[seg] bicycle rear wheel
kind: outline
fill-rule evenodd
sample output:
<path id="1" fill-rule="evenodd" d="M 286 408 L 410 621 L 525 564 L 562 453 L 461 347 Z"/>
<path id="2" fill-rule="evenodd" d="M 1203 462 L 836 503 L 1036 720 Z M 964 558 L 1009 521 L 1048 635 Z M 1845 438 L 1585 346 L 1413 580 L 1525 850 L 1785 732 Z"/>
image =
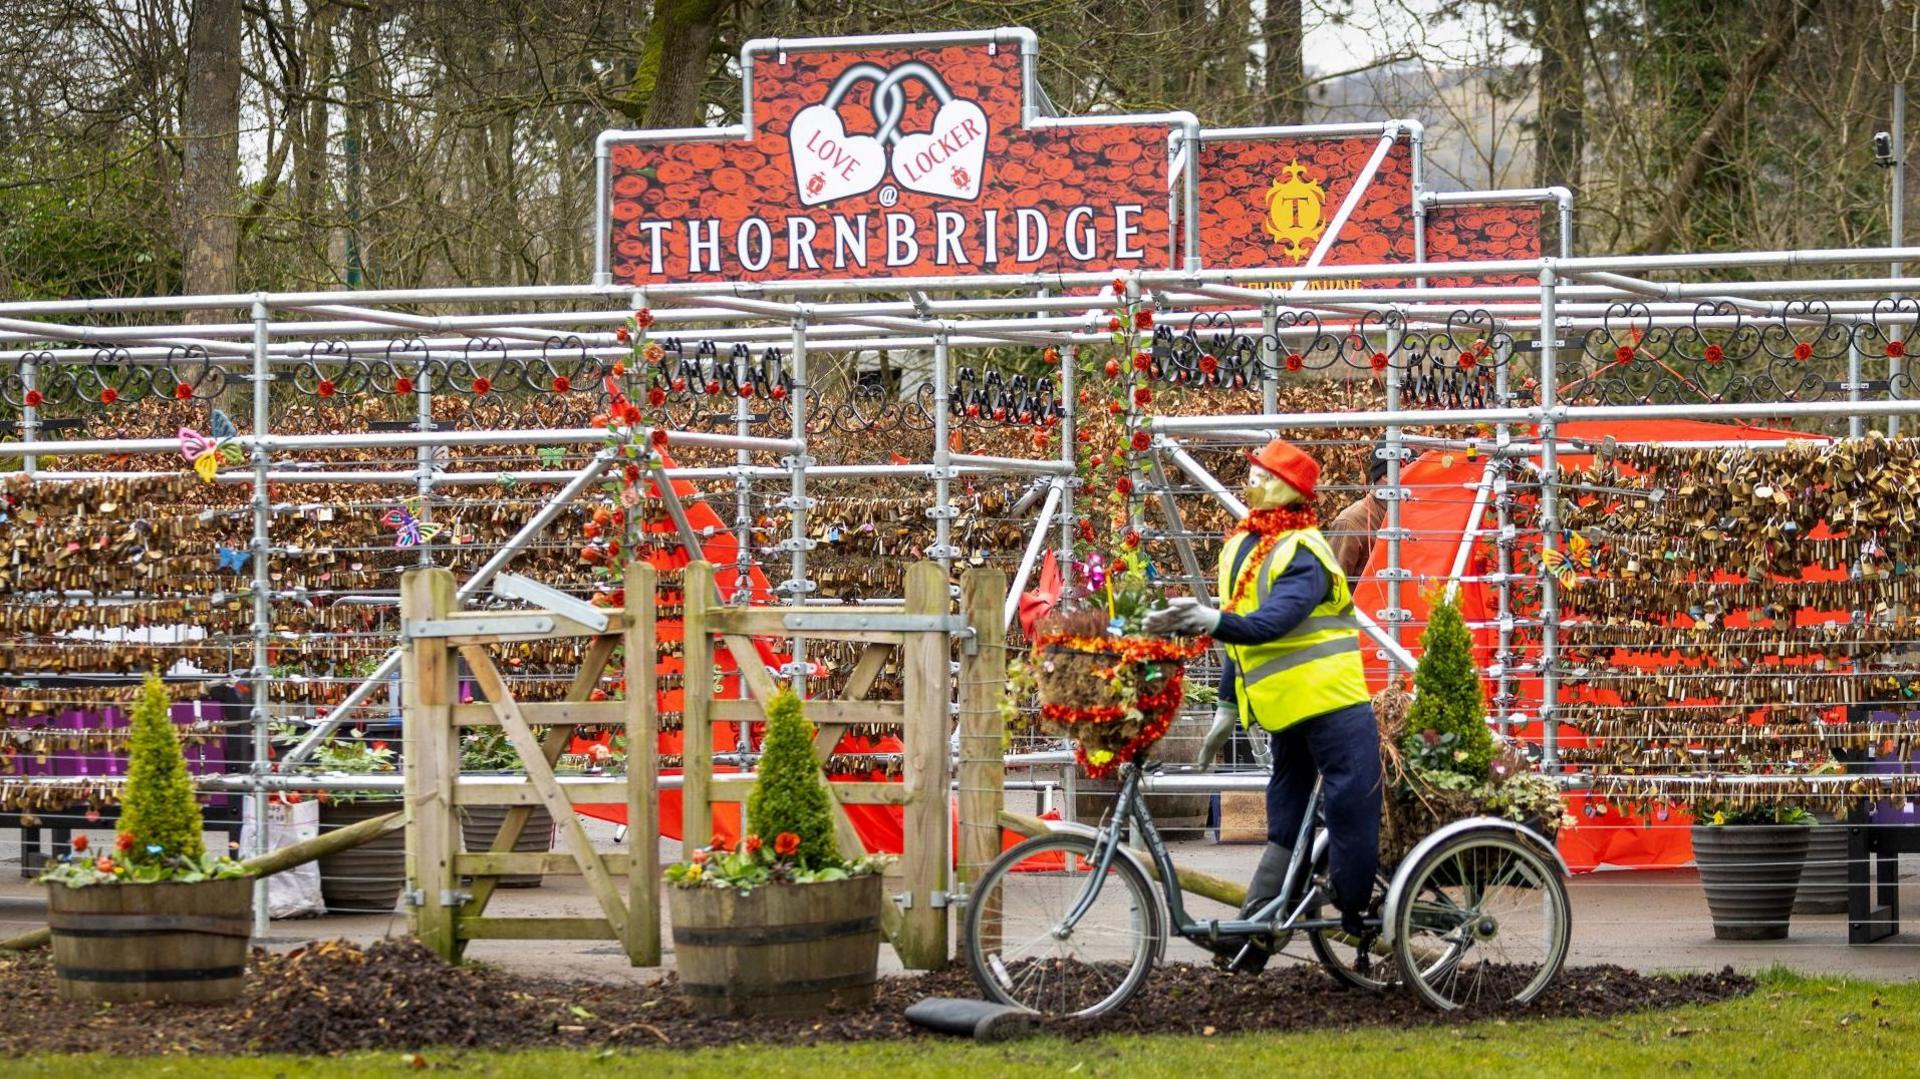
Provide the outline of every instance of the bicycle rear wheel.
<path id="1" fill-rule="evenodd" d="M 1570 938 L 1570 906 L 1556 866 L 1536 845 L 1504 829 L 1464 832 L 1440 844 L 1407 869 L 1397 907 L 1390 913 L 1395 959 L 1405 980 L 1426 1003 L 1448 1011 L 1481 1001 L 1529 1002 L 1553 980 L 1564 962 Z"/>
<path id="2" fill-rule="evenodd" d="M 991 1000 L 1050 1016 L 1093 1016 L 1121 1006 L 1141 988 L 1166 930 L 1147 878 L 1127 856 L 1118 852 L 1106 874 L 1095 874 L 1094 840 L 1081 835 L 1057 833 L 1029 839 L 1004 852 L 984 873 L 968 897 L 963 942 L 972 978 Z M 1064 922 L 1091 890 L 1083 915 L 1069 929 Z"/>

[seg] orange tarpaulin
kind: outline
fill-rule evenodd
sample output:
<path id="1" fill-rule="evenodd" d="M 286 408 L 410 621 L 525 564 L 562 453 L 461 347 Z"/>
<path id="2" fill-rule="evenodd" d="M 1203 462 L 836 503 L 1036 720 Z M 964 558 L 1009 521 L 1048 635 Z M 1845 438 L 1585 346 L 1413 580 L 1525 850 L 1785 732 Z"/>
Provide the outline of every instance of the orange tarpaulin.
<path id="1" fill-rule="evenodd" d="M 1402 584 L 1399 600 L 1414 626 L 1424 625 L 1429 607 L 1425 589 L 1449 579 L 1458 563 L 1465 577 L 1484 576 L 1494 571 L 1485 542 L 1477 542 L 1460 563 L 1461 548 L 1478 487 L 1486 471 L 1487 459 L 1456 451 L 1430 451 L 1402 470 L 1402 484 L 1413 493 L 1402 506 L 1401 527 L 1410 534 L 1401 542 L 1400 563 L 1413 577 Z M 1605 865 L 1645 868 L 1683 864 L 1693 859 L 1688 832 L 1689 817 L 1677 806 L 1655 808 L 1656 821 L 1595 802 L 1576 792 L 1568 801 L 1576 824 L 1560 832 L 1559 850 L 1577 872 Z M 1609 436 L 1623 443 L 1674 443 L 1755 439 L 1808 438 L 1825 442 L 1825 437 L 1749 426 L 1678 420 L 1566 424 L 1559 427 L 1559 437 L 1595 443 Z M 1496 621 L 1498 612 L 1497 586 L 1478 581 L 1462 584 L 1457 595 L 1462 615 L 1470 623 Z M 1355 604 L 1369 614 L 1387 608 L 1385 583 L 1378 576 L 1387 566 L 1387 544 L 1376 541 Z M 1474 630 L 1477 661 L 1483 670 L 1494 661 L 1499 636 L 1491 626 Z M 1515 677 L 1515 694 L 1524 701 L 1539 701 L 1542 687 L 1536 674 Z M 1385 685 L 1385 662 L 1366 648 L 1369 679 L 1376 691 Z M 1561 723 L 1556 730 L 1561 747 L 1585 746 L 1585 736 L 1576 728 Z M 1580 470 L 1591 464 L 1592 455 L 1564 453 L 1558 457 L 1562 470 Z M 1518 736 L 1538 743 L 1543 732 L 1537 719 L 1518 727 Z M 1418 655 L 1418 633 L 1409 629 L 1403 642 Z M 1514 610 L 1514 617 L 1538 616 L 1536 611 Z M 1485 689 L 1490 700 L 1496 688 L 1490 681 Z M 1520 566 L 1531 565 L 1531 559 L 1515 557 Z M 1491 510 L 1483 527 L 1491 529 Z"/>

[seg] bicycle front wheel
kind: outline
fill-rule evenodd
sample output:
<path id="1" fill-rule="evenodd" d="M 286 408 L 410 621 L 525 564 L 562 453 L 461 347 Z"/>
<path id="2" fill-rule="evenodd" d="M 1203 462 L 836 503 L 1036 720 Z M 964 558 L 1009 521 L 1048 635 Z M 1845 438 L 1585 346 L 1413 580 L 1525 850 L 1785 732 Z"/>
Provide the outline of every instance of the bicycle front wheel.
<path id="1" fill-rule="evenodd" d="M 1405 981 L 1429 1004 L 1448 1011 L 1481 1001 L 1529 1002 L 1553 980 L 1564 962 L 1570 938 L 1570 906 L 1556 865 L 1532 843 L 1503 829 L 1467 832 L 1440 844 L 1408 869 L 1401 897 L 1391 916 L 1395 957 Z"/>
<path id="2" fill-rule="evenodd" d="M 1005 851 L 983 874 L 968 897 L 963 938 L 969 968 L 977 984 L 990 999 L 1052 1017 L 1097 1015 L 1121 1006 L 1141 988 L 1165 931 L 1148 879 L 1125 854 L 1117 852 L 1107 872 L 1097 874 L 1093 839 L 1078 834 L 1058 833 L 1031 838 Z M 1076 909 L 1081 916 L 1067 924 Z"/>

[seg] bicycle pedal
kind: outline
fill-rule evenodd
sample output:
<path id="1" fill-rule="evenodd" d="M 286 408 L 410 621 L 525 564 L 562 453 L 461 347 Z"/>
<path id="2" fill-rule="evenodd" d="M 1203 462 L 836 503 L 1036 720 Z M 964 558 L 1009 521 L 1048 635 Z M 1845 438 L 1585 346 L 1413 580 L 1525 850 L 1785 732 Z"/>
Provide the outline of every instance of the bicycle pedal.
<path id="1" fill-rule="evenodd" d="M 1263 972 L 1272 955 L 1269 950 L 1259 947 L 1254 941 L 1248 941 L 1228 963 L 1225 968 L 1230 973 L 1256 975 Z"/>

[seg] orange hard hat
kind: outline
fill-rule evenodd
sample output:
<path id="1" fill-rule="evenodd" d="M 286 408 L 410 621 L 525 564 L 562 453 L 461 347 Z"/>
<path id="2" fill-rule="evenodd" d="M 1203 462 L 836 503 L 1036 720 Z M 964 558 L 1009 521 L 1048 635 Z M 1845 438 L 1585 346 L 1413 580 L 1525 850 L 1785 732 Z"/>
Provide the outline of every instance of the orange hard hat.
<path id="1" fill-rule="evenodd" d="M 1285 482 L 1299 492 L 1304 499 L 1313 500 L 1320 467 L 1316 460 L 1304 451 L 1283 439 L 1274 439 L 1258 451 L 1249 453 L 1249 460 Z"/>

